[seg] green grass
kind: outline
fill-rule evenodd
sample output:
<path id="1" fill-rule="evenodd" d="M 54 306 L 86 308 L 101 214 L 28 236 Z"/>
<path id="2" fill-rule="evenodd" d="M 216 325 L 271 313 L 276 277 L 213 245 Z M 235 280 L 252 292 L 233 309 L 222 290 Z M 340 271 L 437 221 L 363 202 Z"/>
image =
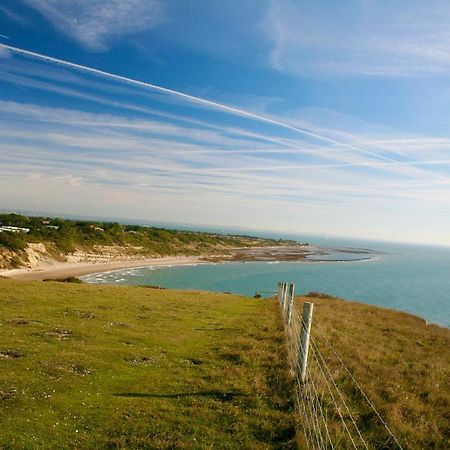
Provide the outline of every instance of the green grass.
<path id="1" fill-rule="evenodd" d="M 186 292 L 138 287 L 101 286 L 51 282 L 19 282 L 0 278 L 0 449 L 88 449 L 93 448 L 144 449 L 251 449 L 304 448 L 301 433 L 296 433 L 297 416 L 294 409 L 292 380 L 287 370 L 285 339 L 275 301 L 201 292 Z M 315 303 L 312 332 L 365 437 L 375 449 L 395 448 L 375 417 L 324 344 L 324 337 L 330 341 L 406 449 L 450 449 L 450 330 L 427 324 L 421 319 L 407 314 L 315 294 L 311 297 L 296 297 L 300 310 L 304 300 Z M 331 428 L 339 435 L 337 414 L 330 409 Z M 323 407 L 332 403 L 323 395 Z M 342 440 L 339 448 L 347 448 Z"/>
<path id="2" fill-rule="evenodd" d="M 124 448 L 171 449 L 219 449 L 246 448 L 250 449 L 295 448 L 295 423 L 291 393 L 292 386 L 286 370 L 284 340 L 275 302 L 221 294 L 59 283 L 22 283 L 0 278 L 0 448 L 11 449 Z"/>

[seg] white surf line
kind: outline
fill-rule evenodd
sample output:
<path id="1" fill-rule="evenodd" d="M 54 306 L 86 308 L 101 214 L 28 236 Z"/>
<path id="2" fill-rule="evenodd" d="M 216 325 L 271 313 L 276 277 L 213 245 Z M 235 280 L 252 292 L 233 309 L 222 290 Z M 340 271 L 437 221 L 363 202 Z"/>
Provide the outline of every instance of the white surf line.
<path id="1" fill-rule="evenodd" d="M 0 48 L 19 54 L 79 70 L 85 72 L 95 74 L 99 76 L 104 77 L 164 93 L 177 96 L 192 102 L 201 104 L 218 109 L 240 116 L 249 118 L 274 125 L 311 137 L 354 151 L 380 159 L 405 167 L 415 168 L 407 162 L 400 161 L 366 150 L 361 149 L 352 145 L 300 128 L 291 125 L 287 123 L 220 103 L 212 101 L 160 86 L 126 77 L 115 74 L 53 57 L 0 43 Z"/>

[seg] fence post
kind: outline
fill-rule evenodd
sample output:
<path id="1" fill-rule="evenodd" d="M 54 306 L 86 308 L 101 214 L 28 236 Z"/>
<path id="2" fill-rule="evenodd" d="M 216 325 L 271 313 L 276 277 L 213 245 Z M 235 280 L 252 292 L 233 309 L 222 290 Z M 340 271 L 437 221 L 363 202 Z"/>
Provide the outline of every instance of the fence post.
<path id="1" fill-rule="evenodd" d="M 278 302 L 280 302 L 281 294 L 281 289 L 282 283 L 280 282 L 278 282 L 277 287 L 277 298 Z"/>
<path id="2" fill-rule="evenodd" d="M 287 325 L 289 326 L 291 325 L 291 321 L 293 305 L 295 288 L 295 284 L 293 282 L 290 286 L 290 295 L 288 307 L 287 316 Z"/>
<path id="3" fill-rule="evenodd" d="M 285 300 L 283 306 L 283 314 L 285 323 L 287 322 L 288 316 L 289 307 L 291 299 L 291 297 L 292 283 L 290 283 L 286 285 L 286 291 Z"/>
<path id="4" fill-rule="evenodd" d="M 313 308 L 313 303 L 305 302 L 303 309 L 302 324 L 298 360 L 298 368 L 301 382 L 305 382 L 306 376 L 307 364 L 309 347 L 310 333 L 312 320 Z"/>
<path id="5" fill-rule="evenodd" d="M 288 282 L 284 283 L 284 286 L 282 298 L 282 307 L 283 317 L 285 321 L 286 304 L 287 302 L 288 289 Z"/>

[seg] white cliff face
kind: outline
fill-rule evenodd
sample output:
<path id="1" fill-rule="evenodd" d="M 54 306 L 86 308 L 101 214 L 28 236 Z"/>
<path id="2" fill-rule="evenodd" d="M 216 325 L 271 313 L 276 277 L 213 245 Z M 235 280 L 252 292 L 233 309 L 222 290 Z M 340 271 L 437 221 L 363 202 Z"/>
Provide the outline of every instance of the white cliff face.
<path id="1" fill-rule="evenodd" d="M 25 249 L 25 253 L 28 259 L 28 262 L 26 262 L 26 265 L 31 268 L 36 268 L 42 265 L 48 265 L 54 262 L 54 259 L 48 252 L 45 245 L 42 243 L 29 243 Z"/>

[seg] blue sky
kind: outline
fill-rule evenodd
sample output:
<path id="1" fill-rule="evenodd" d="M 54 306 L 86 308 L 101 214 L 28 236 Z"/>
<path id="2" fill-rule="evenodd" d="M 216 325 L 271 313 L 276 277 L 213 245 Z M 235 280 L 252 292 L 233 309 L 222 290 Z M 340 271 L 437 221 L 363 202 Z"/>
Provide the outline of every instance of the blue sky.
<path id="1" fill-rule="evenodd" d="M 450 244 L 450 3 L 443 1 L 384 1 L 214 0 L 71 0 L 0 0 L 0 208 L 6 210 L 46 211 L 58 214 L 111 217 L 153 221 L 404 241 Z"/>

